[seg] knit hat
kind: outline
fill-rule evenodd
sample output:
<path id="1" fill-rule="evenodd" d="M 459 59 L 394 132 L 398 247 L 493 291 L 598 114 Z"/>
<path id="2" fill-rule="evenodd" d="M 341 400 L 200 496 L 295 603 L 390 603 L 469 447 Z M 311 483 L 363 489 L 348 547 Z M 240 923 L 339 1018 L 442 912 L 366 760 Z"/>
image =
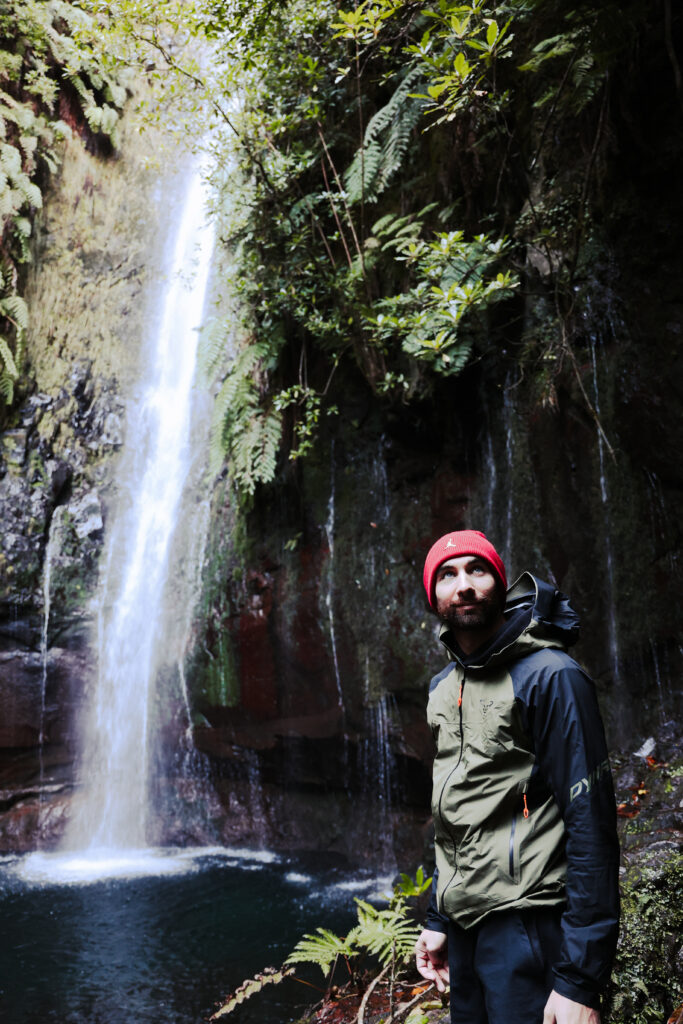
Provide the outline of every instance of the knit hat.
<path id="1" fill-rule="evenodd" d="M 471 530 L 462 530 L 449 533 L 438 539 L 429 550 L 424 566 L 423 581 L 430 605 L 433 607 L 435 576 L 440 565 L 447 560 L 465 555 L 478 556 L 487 562 L 505 590 L 507 590 L 507 581 L 505 568 L 502 559 L 482 532 Z"/>

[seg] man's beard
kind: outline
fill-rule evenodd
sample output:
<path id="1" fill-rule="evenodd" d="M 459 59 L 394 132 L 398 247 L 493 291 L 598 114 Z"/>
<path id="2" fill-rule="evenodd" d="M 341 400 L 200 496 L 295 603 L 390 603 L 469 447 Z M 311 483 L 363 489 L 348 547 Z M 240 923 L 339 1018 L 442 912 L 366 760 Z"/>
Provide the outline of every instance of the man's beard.
<path id="1" fill-rule="evenodd" d="M 500 617 L 502 607 L 497 595 L 479 600 L 470 607 L 465 609 L 451 605 L 444 607 L 440 604 L 437 605 L 437 611 L 442 621 L 450 628 L 456 631 L 484 629 L 495 625 Z"/>

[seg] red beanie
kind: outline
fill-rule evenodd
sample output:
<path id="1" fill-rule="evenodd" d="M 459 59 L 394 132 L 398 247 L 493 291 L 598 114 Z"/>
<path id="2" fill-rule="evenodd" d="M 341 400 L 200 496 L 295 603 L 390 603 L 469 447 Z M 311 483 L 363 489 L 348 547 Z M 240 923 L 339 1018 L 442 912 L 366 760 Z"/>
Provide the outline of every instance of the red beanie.
<path id="1" fill-rule="evenodd" d="M 430 605 L 433 606 L 435 576 L 439 566 L 447 560 L 465 555 L 478 556 L 487 562 L 507 591 L 507 581 L 505 567 L 498 553 L 482 532 L 471 530 L 463 530 L 449 533 L 438 539 L 429 550 L 424 567 L 423 581 Z"/>

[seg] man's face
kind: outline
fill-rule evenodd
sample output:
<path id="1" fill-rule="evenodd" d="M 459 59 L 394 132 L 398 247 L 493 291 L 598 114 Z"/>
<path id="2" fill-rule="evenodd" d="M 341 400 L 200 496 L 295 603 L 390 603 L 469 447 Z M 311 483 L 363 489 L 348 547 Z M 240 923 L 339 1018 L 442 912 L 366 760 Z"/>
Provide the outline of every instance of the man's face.
<path id="1" fill-rule="evenodd" d="M 456 633 L 478 631 L 484 641 L 489 630 L 492 635 L 503 622 L 502 615 L 504 599 L 500 593 L 498 581 L 487 562 L 476 556 L 466 555 L 451 559 L 441 564 L 436 572 L 435 591 L 436 610 L 440 618 Z"/>

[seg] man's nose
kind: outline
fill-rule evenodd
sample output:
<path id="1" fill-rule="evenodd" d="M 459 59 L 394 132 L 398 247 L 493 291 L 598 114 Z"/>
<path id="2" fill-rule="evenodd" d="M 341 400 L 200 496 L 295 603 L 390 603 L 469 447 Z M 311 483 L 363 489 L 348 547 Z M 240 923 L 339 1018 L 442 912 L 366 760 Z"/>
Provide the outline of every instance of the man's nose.
<path id="1" fill-rule="evenodd" d="M 456 591 L 460 593 L 472 590 L 472 581 L 468 574 L 461 572 L 456 578 Z"/>

